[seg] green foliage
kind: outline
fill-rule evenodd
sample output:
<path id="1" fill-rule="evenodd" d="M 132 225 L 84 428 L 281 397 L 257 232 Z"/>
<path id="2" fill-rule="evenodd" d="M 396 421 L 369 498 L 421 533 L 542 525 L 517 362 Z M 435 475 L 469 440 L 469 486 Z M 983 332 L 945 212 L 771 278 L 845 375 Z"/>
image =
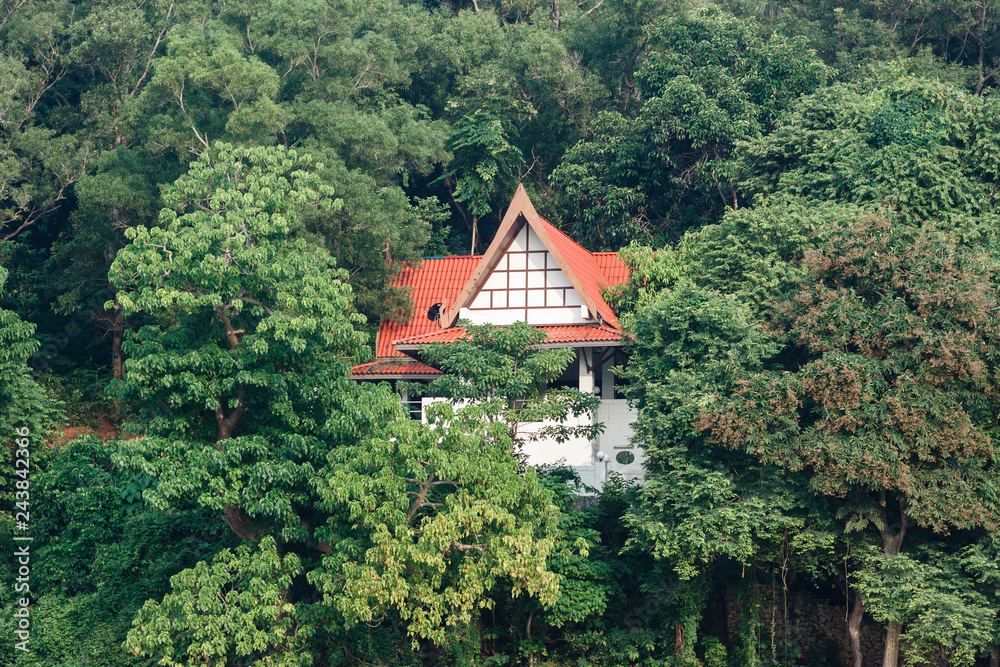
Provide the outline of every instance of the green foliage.
<path id="1" fill-rule="evenodd" d="M 847 226 L 864 213 L 858 206 L 836 202 L 814 202 L 783 195 L 761 199 L 755 207 L 727 213 L 717 225 L 709 225 L 687 235 L 676 247 L 685 272 L 697 284 L 736 296 L 755 311 L 760 312 L 795 287 L 806 272 L 801 263 L 807 252 L 820 247 L 832 226 Z"/>
<path id="2" fill-rule="evenodd" d="M 472 428 L 478 424 L 487 424 L 490 438 L 513 453 L 519 452 L 524 442 L 550 438 L 560 442 L 576 437 L 594 438 L 604 429 L 601 423 L 566 424 L 568 419 L 593 414 L 600 400 L 571 387 L 547 389 L 547 383 L 556 380 L 576 357 L 572 348 L 538 348 L 546 339 L 545 332 L 521 321 L 510 326 L 475 325 L 466 327 L 464 339 L 453 343 L 429 345 L 421 352 L 426 361 L 446 375 L 425 385 L 407 385 L 414 394 L 443 397 L 462 407 L 452 417 Z M 535 422 L 545 422 L 541 428 L 527 430 L 526 425 Z"/>
<path id="3" fill-rule="evenodd" d="M 591 246 L 614 250 L 631 241 L 661 243 L 706 220 L 717 219 L 727 207 L 738 207 L 735 165 L 730 155 L 738 142 L 762 136 L 799 96 L 821 87 L 829 74 L 821 62 L 806 48 L 804 40 L 775 34 L 765 38 L 759 24 L 751 19 L 739 19 L 713 6 L 665 17 L 650 28 L 650 58 L 635 74 L 646 98 L 635 119 L 616 113 L 604 113 L 593 127 L 595 138 L 578 143 L 551 177 L 574 220 L 573 232 Z"/>
<path id="4" fill-rule="evenodd" d="M 435 428 L 409 420 L 387 387 L 363 387 L 347 380 L 349 364 L 363 339 L 352 326 L 361 319 L 351 312 L 350 290 L 326 253 L 303 239 L 297 214 L 305 205 L 330 205 L 329 192 L 293 153 L 278 149 L 236 149 L 223 145 L 203 155 L 164 197 L 163 227 L 135 229 L 111 270 L 125 312 L 144 311 L 155 321 L 129 338 L 125 378 L 115 386 L 121 397 L 136 402 L 148 419 L 120 461 L 157 481 L 142 494 L 159 507 L 196 504 L 218 510 L 237 536 L 259 542 L 256 548 L 222 553 L 211 566 L 204 563 L 173 578 L 173 591 L 160 603 L 148 603 L 136 621 L 128 645 L 133 651 L 182 664 L 185 656 L 224 661 L 255 655 L 274 664 L 308 663 L 338 629 L 392 615 L 410 636 L 443 643 L 450 627 L 466 625 L 477 611 L 491 604 L 487 596 L 504 577 L 515 596 L 524 593 L 550 604 L 558 598 L 558 578 L 544 568 L 556 527 L 556 509 L 531 472 L 520 477 L 509 439 L 464 420 Z"/>
<path id="5" fill-rule="evenodd" d="M 629 268 L 629 277 L 623 284 L 604 290 L 604 297 L 619 316 L 625 327 L 630 327 L 630 317 L 641 312 L 658 297 L 661 291 L 672 287 L 685 271 L 684 263 L 679 252 L 673 252 L 668 248 L 658 250 L 633 243 L 619 250 L 618 257 Z"/>
<path id="6" fill-rule="evenodd" d="M 635 349 L 624 375 L 632 381 L 625 390 L 640 410 L 635 427 L 637 441 L 644 449 L 648 479 L 627 521 L 634 531 L 633 544 L 648 544 L 658 558 L 671 562 L 683 578 L 694 577 L 703 566 L 721 554 L 745 563 L 755 557 L 762 541 L 781 539 L 784 528 L 803 525 L 793 516 L 801 499 L 796 499 L 796 485 L 775 468 L 708 442 L 695 424 L 703 409 L 735 389 L 738 378 L 759 368 L 778 349 L 754 320 L 750 310 L 733 297 L 702 290 L 684 280 L 649 304 L 634 324 Z"/>
<path id="7" fill-rule="evenodd" d="M 740 161 L 746 175 L 742 187 L 748 196 L 784 191 L 811 201 L 830 200 L 891 207 L 910 223 L 939 219 L 954 227 L 965 221 L 992 221 L 997 180 L 993 164 L 996 111 L 994 100 L 970 96 L 951 84 L 906 77 L 883 87 L 837 85 L 806 98 L 770 135 L 748 145 Z"/>
<path id="8" fill-rule="evenodd" d="M 215 556 L 211 565 L 202 562 L 171 577 L 172 592 L 159 603 L 149 600 L 136 616 L 133 629 L 124 645 L 127 650 L 144 657 L 159 657 L 158 664 L 178 667 L 194 663 L 226 665 L 234 658 L 239 661 L 251 659 L 255 664 L 276 666 L 309 665 L 313 662 L 310 654 L 301 652 L 301 643 L 308 633 L 295 633 L 295 606 L 286 601 L 282 593 L 302 570 L 296 555 L 278 556 L 273 538 L 265 536 L 254 550 L 242 545 L 235 553 L 226 548 Z"/>
<path id="9" fill-rule="evenodd" d="M 12 434 L 15 428 L 27 428 L 35 438 L 42 436 L 47 428 L 51 428 L 51 420 L 57 416 L 55 407 L 32 377 L 27 361 L 38 350 L 38 342 L 32 339 L 35 327 L 31 324 L 23 321 L 12 311 L 0 309 L 0 387 L 0 428 L 4 434 Z M 0 291 L 7 279 L 7 271 L 0 266 Z"/>
<path id="10" fill-rule="evenodd" d="M 128 461 L 159 481 L 149 498 L 160 506 L 194 501 L 213 508 L 246 507 L 253 515 L 275 521 L 292 537 L 303 532 L 295 507 L 299 502 L 309 506 L 306 484 L 328 447 L 317 440 L 349 438 L 380 415 L 375 403 L 366 406 L 371 417 L 363 417 L 348 397 L 366 392 L 346 380 L 349 362 L 363 340 L 352 326 L 361 319 L 350 311 L 350 289 L 326 252 L 297 237 L 299 209 L 311 204 L 330 206 L 329 192 L 314 175 L 300 169 L 309 161 L 279 149 L 235 149 L 220 144 L 214 153 L 204 155 L 164 198 L 172 206 L 161 213 L 164 226 L 131 230 L 132 244 L 121 251 L 112 268 L 112 279 L 121 290 L 119 301 L 126 313 L 145 311 L 161 323 L 142 328 L 125 342 L 129 357 L 125 378 L 113 387 L 122 399 L 133 401 L 147 418 Z"/>
<path id="11" fill-rule="evenodd" d="M 33 451 L 31 478 L 31 576 L 32 618 L 31 651 L 16 664 L 31 665 L 73 664 L 106 666 L 142 664 L 121 647 L 134 616 L 146 598 L 161 596 L 168 589 L 170 576 L 203 558 L 208 558 L 226 544 L 226 533 L 205 509 L 164 513 L 146 506 L 141 497 L 131 498 L 124 493 L 131 483 L 129 474 L 111 462 L 124 443 L 104 443 L 91 436 L 64 445 L 53 451 L 43 446 Z M 4 569 L 4 587 L 13 591 L 12 576 Z M 12 618 L 13 601 L 5 601 L 4 618 Z M 12 552 L 14 544 L 8 536 L 4 547 Z"/>
<path id="12" fill-rule="evenodd" d="M 953 556 L 941 558 L 941 551 L 928 549 L 923 553 L 931 562 L 904 554 L 889 556 L 873 551 L 868 556 L 867 568 L 859 573 L 857 585 L 865 596 L 866 608 L 878 622 L 896 621 L 902 623 L 905 629 L 901 641 L 907 665 L 925 664 L 932 660 L 946 660 L 949 665 L 973 665 L 981 651 L 994 645 L 997 628 L 997 609 L 986 596 L 975 589 L 973 580 L 962 571 L 960 560 Z"/>
<path id="13" fill-rule="evenodd" d="M 808 470 L 813 491 L 848 499 L 843 515 L 847 531 L 874 524 L 887 542 L 902 537 L 909 520 L 943 533 L 951 527 L 997 526 L 991 387 L 995 355 L 989 341 L 996 323 L 991 262 L 984 253 L 958 245 L 952 235 L 866 217 L 850 228 L 835 230 L 824 248 L 807 254 L 803 264 L 811 273 L 800 290 L 775 307 L 774 332 L 784 346 L 785 372 L 765 371 L 747 374 L 737 392 L 706 405 L 699 424 L 713 442 L 740 449 L 793 470 Z M 901 505 L 903 528 L 892 531 L 884 494 L 892 494 Z M 953 460 L 960 469 L 941 462 Z"/>
<path id="14" fill-rule="evenodd" d="M 131 245 L 121 251 L 112 268 L 112 282 L 122 291 L 117 298 L 126 313 L 179 314 L 180 322 L 147 326 L 129 339 L 129 374 L 118 389 L 121 395 L 149 402 L 160 399 L 162 406 L 148 427 L 150 432 L 163 435 L 180 433 L 200 422 L 205 408 L 217 412 L 219 437 L 228 437 L 251 401 L 245 390 L 253 386 L 261 399 L 266 392 L 277 392 L 257 405 L 273 417 L 291 420 L 290 426 L 298 426 L 298 418 L 288 411 L 296 401 L 310 403 L 316 390 L 277 369 L 284 364 L 317 373 L 313 366 L 324 359 L 337 369 L 336 355 L 351 355 L 361 342 L 350 326 L 360 318 L 350 314 L 349 291 L 324 251 L 292 236 L 298 229 L 296 211 L 308 205 L 330 206 L 329 192 L 315 177 L 301 170 L 309 161 L 276 149 L 238 149 L 218 144 L 215 155 L 201 158 L 164 198 L 171 207 L 161 213 L 162 227 L 130 229 Z M 194 356 L 189 344 L 200 339 Z"/>
<path id="15" fill-rule="evenodd" d="M 724 647 L 712 641 L 721 588 L 741 582 L 744 607 L 760 602 L 748 581 L 778 576 L 794 590 L 864 586 L 870 613 L 901 622 L 905 659 L 966 664 L 999 645 L 996 561 L 994 256 L 997 245 L 997 4 L 988 2 L 781 2 L 640 0 L 427 2 L 335 0 L 135 1 L 9 0 L 0 11 L 0 425 L 31 429 L 36 560 L 32 664 L 129 665 L 156 661 L 299 664 L 703 664 L 780 662 L 765 645 L 769 623 L 746 613 L 742 640 Z M 453 371 L 434 388 L 470 409 L 436 406 L 433 431 L 409 421 L 388 388 L 359 387 L 345 377 L 381 319 L 408 317 L 408 298 L 391 284 L 401 267 L 487 241 L 516 183 L 523 182 L 545 216 L 594 249 L 622 250 L 632 278 L 607 295 L 635 337 L 630 390 L 649 467 L 642 489 L 608 484 L 597 507 L 578 508 L 563 473 L 519 472 L 508 452 L 530 435 L 516 424 L 544 417 L 557 437 L 593 432 L 558 420 L 587 415 L 594 398 L 544 390 L 572 360 L 523 331 L 507 342 L 485 329 L 477 349 L 427 350 Z M 125 443 L 76 442 L 48 452 L 41 440 L 56 427 L 102 424 L 118 409 L 141 436 Z M 148 604 L 126 652 L 120 645 L 144 599 Z M 238 548 L 216 516 L 255 542 Z M 0 588 L 7 635 L 12 591 Z M 113 372 L 115 402 L 97 398 Z M 820 659 L 790 648 L 784 663 Z M 11 526 L 8 483 L 0 520 Z M 856 557 L 881 540 L 882 553 Z"/>
<path id="16" fill-rule="evenodd" d="M 27 362 L 38 348 L 38 343 L 31 337 L 34 332 L 34 325 L 21 320 L 14 312 L 0 308 L 0 433 L 5 434 L 3 440 L 11 445 L 0 447 L 0 474 L 6 483 L 0 491 L 0 520 L 13 528 L 15 492 L 14 481 L 21 478 L 15 476 L 15 449 L 12 445 L 19 436 L 27 436 L 29 456 L 25 457 L 27 466 L 21 474 L 28 475 L 34 450 L 62 416 L 58 405 L 50 399 L 32 376 Z M 0 294 L 7 280 L 7 271 L 0 266 Z"/>
<path id="17" fill-rule="evenodd" d="M 317 480 L 318 507 L 339 519 L 328 523 L 332 554 L 308 578 L 342 614 L 348 623 L 370 622 L 393 609 L 406 624 L 408 634 L 444 645 L 447 626 L 466 626 L 480 610 L 494 606 L 489 594 L 503 577 L 510 582 L 512 596 L 531 595 L 550 605 L 559 597 L 558 576 L 546 570 L 546 560 L 552 551 L 558 513 L 551 496 L 539 483 L 533 471 L 520 475 L 508 443 L 496 443 L 485 437 L 485 429 L 471 429 L 462 422 L 430 428 L 407 419 L 396 422 L 389 437 L 371 437 L 354 448 L 338 450 L 331 458 L 331 467 L 325 478 Z M 452 417 L 446 409 L 439 417 Z"/>
<path id="18" fill-rule="evenodd" d="M 706 637 L 701 642 L 704 649 L 704 659 L 703 663 L 705 667 L 726 667 L 728 663 L 727 658 L 727 651 L 724 644 L 714 637 Z"/>

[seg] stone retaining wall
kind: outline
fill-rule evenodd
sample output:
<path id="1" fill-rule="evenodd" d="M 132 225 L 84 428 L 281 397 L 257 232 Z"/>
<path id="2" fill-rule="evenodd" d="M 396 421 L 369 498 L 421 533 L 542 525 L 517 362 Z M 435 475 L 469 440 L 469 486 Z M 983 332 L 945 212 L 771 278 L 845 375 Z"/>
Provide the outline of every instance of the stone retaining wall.
<path id="1" fill-rule="evenodd" d="M 786 617 L 789 643 L 801 650 L 800 664 L 828 664 L 837 659 L 841 665 L 850 665 L 851 651 L 847 619 L 848 609 L 846 600 L 839 604 L 801 592 L 789 593 L 783 597 L 781 589 L 760 585 L 755 588 L 760 606 L 757 610 L 762 624 L 759 629 L 761 643 L 769 646 L 773 640 L 777 655 L 782 655 L 786 633 Z M 865 667 L 881 666 L 885 628 L 865 614 L 861 626 L 861 641 Z M 725 593 L 726 630 L 730 640 L 734 640 L 740 632 L 742 610 L 734 588 L 729 588 Z"/>

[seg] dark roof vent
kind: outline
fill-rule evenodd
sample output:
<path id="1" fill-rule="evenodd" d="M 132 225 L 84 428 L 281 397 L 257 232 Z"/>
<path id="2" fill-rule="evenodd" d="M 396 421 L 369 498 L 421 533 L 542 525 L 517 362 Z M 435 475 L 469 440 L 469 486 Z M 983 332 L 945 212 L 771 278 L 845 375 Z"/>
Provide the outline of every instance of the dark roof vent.
<path id="1" fill-rule="evenodd" d="M 436 303 L 428 309 L 427 313 L 427 317 L 430 321 L 435 322 L 439 321 L 441 317 L 441 309 L 444 303 Z"/>

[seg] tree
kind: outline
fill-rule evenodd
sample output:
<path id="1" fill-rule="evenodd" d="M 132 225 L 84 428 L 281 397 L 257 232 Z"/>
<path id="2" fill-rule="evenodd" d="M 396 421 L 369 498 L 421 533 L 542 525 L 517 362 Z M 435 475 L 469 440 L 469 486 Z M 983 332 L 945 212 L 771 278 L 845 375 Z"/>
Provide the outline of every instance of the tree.
<path id="1" fill-rule="evenodd" d="M 0 349 L 0 428 L 10 434 L 17 428 L 28 428 L 33 436 L 41 436 L 45 428 L 51 427 L 50 421 L 58 414 L 54 406 L 31 375 L 28 361 L 38 348 L 38 342 L 32 338 L 35 328 L 33 324 L 23 321 L 12 311 L 0 309 L 0 341 L 4 341 Z M 0 266 L 0 294 L 7 280 L 8 272 Z M 9 447 L 4 452 L 9 455 Z"/>
<path id="2" fill-rule="evenodd" d="M 976 589 L 989 599 L 995 618 L 1000 616 L 1000 557 L 1000 537 L 994 531 L 992 534 L 983 536 L 975 543 L 964 548 L 959 556 L 959 564 L 975 583 Z M 990 650 L 990 667 L 1000 667 L 1000 623 L 994 620 Z"/>
<path id="3" fill-rule="evenodd" d="M 573 217 L 572 231 L 592 247 L 614 250 L 631 241 L 660 243 L 679 238 L 685 230 L 719 218 L 727 208 L 739 208 L 743 203 L 736 190 L 737 176 L 732 154 L 738 143 L 769 133 L 777 119 L 801 96 L 823 86 L 829 71 L 801 39 L 775 35 L 766 38 L 757 20 L 739 19 L 713 6 L 665 17 L 650 28 L 650 56 L 635 75 L 643 92 L 643 106 L 633 118 L 617 112 L 603 112 L 593 125 L 594 139 L 585 139 L 572 148 L 552 176 L 563 206 Z"/>
<path id="4" fill-rule="evenodd" d="M 421 351 L 421 358 L 445 374 L 425 385 L 408 383 L 405 388 L 410 394 L 446 398 L 448 402 L 428 406 L 428 421 L 464 431 L 479 432 L 486 438 L 489 450 L 524 463 L 523 445 L 546 437 L 561 441 L 573 437 L 594 438 L 604 429 L 601 423 L 590 423 L 600 400 L 575 388 L 551 388 L 546 386 L 557 379 L 577 357 L 571 348 L 540 348 L 547 334 L 523 321 L 507 326 L 469 325 L 462 340 L 429 345 Z M 549 568 L 559 584 L 559 597 L 510 601 L 504 606 L 513 616 L 507 622 L 524 624 L 523 638 L 514 653 L 526 653 L 530 663 L 535 653 L 545 648 L 540 637 L 565 625 L 578 624 L 604 609 L 608 590 L 597 582 L 606 571 L 604 564 L 587 556 L 599 540 L 596 531 L 586 528 L 579 513 L 571 509 L 571 495 L 576 491 L 558 471 L 540 470 L 542 484 L 550 490 L 559 506 L 552 537 Z M 523 474 L 534 483 L 536 468 L 528 467 Z M 516 637 L 522 636 L 521 627 L 507 629 Z M 545 425 L 541 428 L 525 428 L 541 422 Z M 512 598 L 519 597 L 515 581 Z"/>
<path id="5" fill-rule="evenodd" d="M 564 441 L 572 437 L 594 438 L 604 429 L 601 423 L 565 424 L 568 419 L 594 414 L 600 399 L 573 388 L 547 388 L 547 384 L 557 379 L 576 357 L 573 348 L 537 348 L 548 338 L 543 331 L 522 321 L 509 326 L 471 325 L 466 327 L 464 338 L 456 342 L 431 344 L 420 352 L 429 364 L 443 372 L 444 376 L 425 385 L 409 384 L 406 388 L 416 395 L 443 397 L 460 408 L 453 417 L 470 428 L 485 423 L 492 440 L 509 445 L 510 454 L 519 455 L 525 442 L 548 438 Z M 524 432 L 525 424 L 545 422 L 542 429 Z"/>
<path id="6" fill-rule="evenodd" d="M 624 518 L 631 530 L 628 546 L 648 551 L 672 576 L 666 612 L 675 632 L 675 655 L 680 664 L 693 664 L 698 627 L 707 598 L 713 564 L 720 560 L 769 567 L 775 551 L 808 552 L 821 539 L 822 526 L 810 515 L 808 497 L 801 479 L 741 451 L 715 446 L 696 425 L 704 406 L 736 389 L 738 378 L 759 369 L 776 350 L 775 344 L 761 331 L 751 309 L 735 297 L 698 287 L 684 277 L 645 303 L 630 325 L 636 345 L 623 375 L 631 381 L 626 387 L 627 396 L 636 403 L 639 414 L 635 426 L 635 440 L 645 451 L 646 482 Z M 740 637 L 747 653 L 744 664 L 755 663 L 752 640 L 745 628 Z M 797 536 L 788 547 L 784 546 L 792 534 Z M 754 620 L 748 610 L 743 621 Z"/>
<path id="7" fill-rule="evenodd" d="M 328 412 L 345 380 L 334 380 L 363 341 L 353 327 L 360 319 L 351 313 L 348 288 L 325 251 L 297 238 L 299 210 L 310 205 L 335 206 L 329 191 L 314 175 L 302 170 L 310 160 L 279 149 L 244 149 L 218 144 L 163 196 L 169 207 L 161 211 L 161 227 L 130 229 L 130 245 L 121 250 L 111 269 L 110 280 L 120 291 L 118 301 L 126 315 L 146 311 L 163 322 L 142 328 L 125 342 L 129 359 L 125 378 L 115 386 L 119 397 L 140 403 L 149 421 L 138 451 L 151 458 L 146 463 L 161 481 L 156 494 L 163 500 L 183 498 L 217 474 L 230 479 L 241 474 L 256 475 L 257 456 L 276 464 L 264 442 L 272 434 L 291 449 L 331 427 Z M 227 523 L 244 538 L 257 534 L 241 507 L 258 502 L 249 494 L 251 486 L 228 483 L 212 490 L 206 504 L 227 509 Z M 178 451 L 170 466 L 189 465 L 200 472 L 162 479 L 157 459 L 161 448 Z M 285 507 L 286 529 L 299 526 Z"/>
<path id="8" fill-rule="evenodd" d="M 61 315 L 76 316 L 92 328 L 96 341 L 106 341 L 110 333 L 110 355 L 104 354 L 97 357 L 102 361 L 110 357 L 113 378 L 120 380 L 124 372 L 121 346 L 123 334 L 128 325 L 120 308 L 109 312 L 104 309 L 105 302 L 115 294 L 108 277 L 109 268 L 119 249 L 126 245 L 125 230 L 136 225 L 147 223 L 155 217 L 158 199 L 154 192 L 156 165 L 139 152 L 120 146 L 104 153 L 98 161 L 97 173 L 82 177 L 74 190 L 77 206 L 70 216 L 71 226 L 51 248 L 50 258 L 40 270 L 49 276 L 46 287 L 52 301 L 52 310 Z"/>
<path id="9" fill-rule="evenodd" d="M 895 80 L 883 86 L 876 84 L 835 85 L 806 98 L 779 124 L 776 131 L 749 144 L 740 158 L 743 179 L 740 189 L 746 198 L 782 192 L 812 201 L 834 200 L 870 207 L 886 206 L 901 215 L 904 221 L 914 224 L 936 219 L 949 221 L 951 225 L 975 226 L 996 216 L 995 202 L 999 178 L 993 157 L 997 149 L 995 140 L 1000 108 L 993 101 L 977 98 L 948 83 L 896 75 Z"/>
<path id="10" fill-rule="evenodd" d="M 256 542 L 176 575 L 173 592 L 143 608 L 128 642 L 133 651 L 170 660 L 265 655 L 276 664 L 295 664 L 315 654 L 319 660 L 345 639 L 341 629 L 389 615 L 395 627 L 414 637 L 444 645 L 449 628 L 468 621 L 500 578 L 548 603 L 557 598 L 558 578 L 545 570 L 557 510 L 532 473 L 520 476 L 509 441 L 494 442 L 482 428 L 432 428 L 410 420 L 389 388 L 362 386 L 347 379 L 351 363 L 363 349 L 347 286 L 326 251 L 303 239 L 298 214 L 304 207 L 336 205 L 305 159 L 281 148 L 235 148 L 220 144 L 205 152 L 165 195 L 160 227 L 130 229 L 131 244 L 120 251 L 110 273 L 125 313 L 143 312 L 153 322 L 128 336 L 126 374 L 114 387 L 117 395 L 135 405 L 144 422 L 119 461 L 156 481 L 143 495 L 157 507 L 198 505 L 219 511 L 236 536 Z M 221 644 L 207 641 L 206 628 L 229 628 Z M 222 594 L 228 606 L 215 603 Z"/>
<path id="11" fill-rule="evenodd" d="M 868 565 L 858 573 L 858 587 L 863 592 L 867 609 L 877 621 L 903 625 L 900 641 L 907 665 L 924 664 L 933 660 L 945 660 L 950 665 L 973 665 L 981 651 L 992 647 L 995 636 L 997 610 L 990 599 L 976 588 L 976 580 L 962 569 L 962 556 L 950 555 L 938 545 L 928 545 L 929 549 L 921 549 L 919 555 L 899 554 L 893 556 L 877 553 L 868 553 Z"/>
<path id="12" fill-rule="evenodd" d="M 495 63 L 489 63 L 469 75 L 462 83 L 463 101 L 452 103 L 458 113 L 453 123 L 449 148 L 455 155 L 445 173 L 438 179 L 448 187 L 452 201 L 467 224 L 471 237 L 470 255 L 475 253 L 478 242 L 479 219 L 497 210 L 495 200 L 512 190 L 518 178 L 516 170 L 525 162 L 523 153 L 513 140 L 521 121 L 537 112 L 534 108 L 514 95 L 512 77 L 497 68 Z"/>
<path id="13" fill-rule="evenodd" d="M 70 3 L 57 1 L 33 3 L 29 10 L 22 1 L 8 4 L 0 21 L 0 41 L 5 46 L 0 61 L 0 86 L 5 92 L 0 98 L 0 116 L 3 120 L 0 130 L 0 194 L 0 243 L 9 241 L 68 203 L 73 184 L 85 173 L 92 157 L 93 143 L 85 132 L 59 131 L 41 122 L 39 116 L 55 98 L 54 89 L 69 73 L 67 57 L 71 47 L 70 26 L 73 9 Z"/>
<path id="14" fill-rule="evenodd" d="M 140 665 L 140 659 L 129 654 L 122 645 L 134 616 L 148 597 L 159 597 L 169 590 L 170 576 L 219 551 L 235 538 L 221 522 L 213 521 L 212 511 L 201 508 L 164 513 L 143 503 L 142 492 L 151 482 L 150 478 L 125 471 L 111 462 L 123 444 L 87 436 L 55 447 L 39 446 L 31 451 L 31 570 L 32 626 L 30 663 L 40 665 L 63 664 L 81 661 L 100 667 Z M 3 571 L 11 593 L 4 601 L 4 613 L 13 613 L 20 594 L 14 593 L 13 571 Z M 13 549 L 13 530 L 5 534 L 5 545 Z M 3 660 L 4 665 L 15 665 L 13 650 Z"/>
<path id="15" fill-rule="evenodd" d="M 821 250 L 807 252 L 802 264 L 809 272 L 798 290 L 776 305 L 768 328 L 781 349 L 764 368 L 739 374 L 732 394 L 708 393 L 695 423 L 711 444 L 749 453 L 763 462 L 806 474 L 811 492 L 837 500 L 837 515 L 845 532 L 874 528 L 887 561 L 901 552 L 910 527 L 919 526 L 938 533 L 981 526 L 994 531 L 1000 522 L 994 436 L 997 394 L 995 339 L 1000 332 L 992 263 L 985 252 L 959 244 L 952 233 L 906 225 L 878 217 L 864 217 L 851 227 L 835 228 Z M 889 618 L 883 665 L 894 666 L 898 658 L 901 621 Z"/>
<path id="16" fill-rule="evenodd" d="M 28 360 L 38 350 L 38 342 L 32 338 L 35 328 L 33 324 L 22 321 L 14 312 L 0 308 L 0 405 L 0 429 L 9 434 L 22 433 L 26 435 L 31 446 L 41 445 L 41 439 L 60 417 L 58 406 L 47 395 L 31 375 Z M 13 534 L 15 502 L 15 485 L 11 482 L 0 495 L 0 520 L 11 528 Z M 14 449 L 9 446 L 0 447 L 0 473 L 6 479 L 14 481 Z M 7 279 L 8 272 L 0 266 L 0 294 Z M 28 457 L 24 457 L 28 466 L 23 474 L 30 470 L 34 453 L 29 445 Z M 12 434 L 10 441 L 15 441 Z"/>

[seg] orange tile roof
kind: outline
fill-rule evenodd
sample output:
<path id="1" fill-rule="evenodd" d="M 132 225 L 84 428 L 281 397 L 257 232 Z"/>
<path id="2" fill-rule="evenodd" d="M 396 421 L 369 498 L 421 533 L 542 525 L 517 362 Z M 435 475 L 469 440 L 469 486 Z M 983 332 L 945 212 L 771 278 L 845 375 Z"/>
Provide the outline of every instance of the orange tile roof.
<path id="1" fill-rule="evenodd" d="M 390 321 L 382 322 L 376 344 L 376 361 L 355 367 L 355 375 L 367 376 L 438 372 L 424 365 L 422 371 L 411 365 L 394 367 L 387 362 L 409 360 L 395 347 L 395 343 L 417 344 L 415 339 L 425 342 L 457 340 L 465 335 L 462 328 L 442 329 L 440 325 L 457 319 L 458 309 L 472 299 L 521 224 L 527 223 L 534 229 L 560 264 L 583 299 L 601 318 L 604 326 L 580 325 L 540 327 L 548 333 L 550 343 L 608 342 L 621 340 L 621 334 L 615 314 L 600 294 L 602 289 L 620 284 L 628 279 L 629 271 L 613 252 L 590 253 L 538 214 L 523 189 L 519 187 L 497 235 L 485 256 L 464 256 L 425 258 L 419 267 L 405 267 L 394 282 L 396 286 L 410 288 L 414 311 L 409 321 L 400 323 Z M 442 319 L 437 323 L 427 319 L 428 308 L 442 302 Z"/>
<path id="2" fill-rule="evenodd" d="M 399 338 L 405 338 L 439 330 L 438 323 L 427 320 L 427 310 L 435 304 L 443 302 L 442 314 L 450 307 L 480 260 L 478 256 L 456 256 L 423 259 L 420 267 L 405 267 L 393 283 L 398 286 L 412 288 L 413 312 L 410 321 L 403 323 L 388 321 L 382 323 L 377 340 L 376 356 L 380 358 L 404 356 L 392 346 L 392 341 Z"/>
<path id="3" fill-rule="evenodd" d="M 593 254 L 585 249 L 549 222 L 539 214 L 539 218 L 545 227 L 551 241 L 555 247 L 549 248 L 550 252 L 557 251 L 569 266 L 563 268 L 569 268 L 580 282 L 580 287 L 587 292 L 595 304 L 603 321 L 613 327 L 618 328 L 617 319 L 611 307 L 606 303 L 601 295 L 602 288 L 609 286 L 607 276 L 599 267 L 598 263 Z"/>
<path id="4" fill-rule="evenodd" d="M 621 284 L 627 281 L 630 273 L 628 267 L 618 257 L 617 252 L 594 252 L 592 255 L 599 268 L 604 275 L 606 280 L 604 287 L 613 287 Z"/>
<path id="5" fill-rule="evenodd" d="M 618 342 L 622 340 L 623 334 L 620 330 L 603 325 L 558 325 L 536 327 L 547 334 L 547 339 L 542 345 L 591 342 Z M 425 345 L 433 343 L 451 343 L 465 338 L 465 329 L 461 326 L 393 341 L 393 345 L 412 348 L 421 345 Z"/>
<path id="6" fill-rule="evenodd" d="M 352 375 L 372 379 L 381 379 L 387 376 L 440 375 L 441 371 L 408 357 L 395 357 L 386 359 L 380 359 L 352 367 Z"/>

